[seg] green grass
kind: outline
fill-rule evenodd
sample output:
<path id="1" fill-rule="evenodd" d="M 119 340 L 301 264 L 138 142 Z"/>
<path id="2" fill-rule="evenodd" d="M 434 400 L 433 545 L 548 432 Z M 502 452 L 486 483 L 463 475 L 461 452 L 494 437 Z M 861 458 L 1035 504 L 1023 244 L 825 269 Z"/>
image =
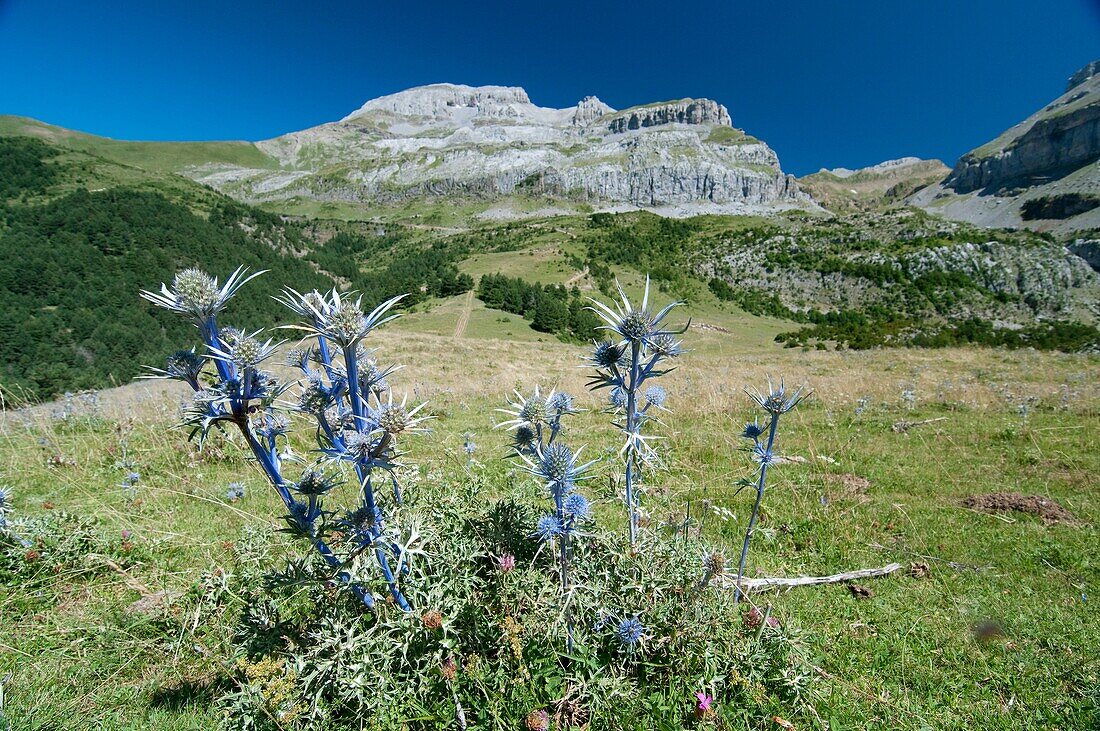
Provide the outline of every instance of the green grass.
<path id="1" fill-rule="evenodd" d="M 682 513 L 686 501 L 706 499 L 730 511 L 726 520 L 711 515 L 705 527 L 710 541 L 735 555 L 750 504 L 748 494 L 735 495 L 733 481 L 751 469 L 733 434 L 752 413 L 740 388 L 771 373 L 816 386 L 817 399 L 795 413 L 782 430 L 780 451 L 808 461 L 781 466 L 765 500 L 763 520 L 750 561 L 750 574 L 803 575 L 918 561 L 931 566 L 929 578 L 912 578 L 904 571 L 864 583 L 875 596 L 857 601 L 842 584 L 762 597 L 786 626 L 799 628 L 819 673 L 808 701 L 782 714 L 801 728 L 816 728 L 818 716 L 833 728 L 1085 728 L 1096 723 L 1099 637 L 1091 603 L 1100 591 L 1095 552 L 1100 506 L 1096 436 L 1100 427 L 1097 357 L 976 350 L 797 353 L 762 344 L 755 334 L 734 328 L 729 334 L 690 331 L 680 367 L 666 379 L 674 412 L 663 419 L 669 465 L 643 500 L 657 517 Z M 277 498 L 231 444 L 200 458 L 173 429 L 175 395 L 129 387 L 105 395 L 102 417 L 71 426 L 58 426 L 43 412 L 4 416 L 0 438 L 0 482 L 14 487 L 18 515 L 40 515 L 62 510 L 93 517 L 110 537 L 133 530 L 133 553 L 123 564 L 131 581 L 181 594 L 168 613 L 148 616 L 126 610 L 140 595 L 100 560 L 86 556 L 69 571 L 6 587 L 1 599 L 0 676 L 14 672 L 4 696 L 14 728 L 207 729 L 218 723 L 212 702 L 224 686 L 234 615 L 196 603 L 200 584 L 219 568 L 234 570 L 225 541 L 239 541 L 246 526 L 272 526 L 282 511 Z M 431 434 L 409 442 L 409 461 L 424 465 L 423 474 L 462 474 L 461 434 L 473 431 L 485 473 L 503 476 L 505 435 L 491 430 L 492 412 L 513 385 L 528 386 L 540 372 L 575 393 L 584 408 L 570 439 L 598 452 L 615 438 L 593 395 L 583 392 L 578 349 L 556 343 L 494 338 L 493 321 L 476 326 L 472 317 L 467 338 L 395 332 L 379 345 L 381 359 L 409 363 L 399 380 L 429 398 L 438 417 Z M 964 496 L 996 491 L 1033 493 L 1056 499 L 1078 517 L 1075 525 L 1047 525 L 1024 514 L 993 516 L 962 507 Z M 444 329 L 462 303 L 449 300 L 433 312 L 408 316 L 416 330 Z M 137 501 L 129 501 L 118 487 L 125 457 L 143 474 Z M 988 644 L 977 640 L 972 627 L 985 619 L 999 623 L 1005 636 Z M 225 485 L 243 479 L 249 495 L 234 506 L 224 502 Z M 942 418 L 904 434 L 891 431 L 891 423 Z M 906 410 L 898 395 L 908 387 L 917 393 L 916 409 Z M 601 521 L 622 521 L 611 501 L 601 507 Z M 1034 398 L 1025 422 L 1014 404 Z M 847 474 L 867 480 L 865 489 L 846 486 Z M 858 397 L 870 398 L 864 414 L 853 413 Z M 1077 393 L 1063 411 L 1060 393 Z M 55 454 L 73 465 L 49 466 Z"/>
<path id="2" fill-rule="evenodd" d="M 0 119 L 0 135 L 19 135 L 32 136 L 73 149 L 99 156 L 118 163 L 156 172 L 177 172 L 189 167 L 212 163 L 264 169 L 279 169 L 277 161 L 262 152 L 250 142 L 234 141 L 204 142 L 162 142 L 120 141 L 70 130 L 21 117 L 2 115 Z"/>

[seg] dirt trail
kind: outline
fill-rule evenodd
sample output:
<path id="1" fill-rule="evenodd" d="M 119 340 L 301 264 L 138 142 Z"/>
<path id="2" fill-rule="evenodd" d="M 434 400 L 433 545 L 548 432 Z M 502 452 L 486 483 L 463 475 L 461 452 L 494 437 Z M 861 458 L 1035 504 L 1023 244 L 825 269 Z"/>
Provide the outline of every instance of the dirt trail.
<path id="1" fill-rule="evenodd" d="M 474 291 L 470 290 L 464 299 L 462 311 L 456 323 L 455 329 L 452 337 L 457 339 L 463 337 L 468 324 L 473 305 Z"/>
<path id="2" fill-rule="evenodd" d="M 565 282 L 565 286 L 569 287 L 584 278 L 589 273 L 587 267 L 582 271 L 578 272 L 572 276 Z"/>

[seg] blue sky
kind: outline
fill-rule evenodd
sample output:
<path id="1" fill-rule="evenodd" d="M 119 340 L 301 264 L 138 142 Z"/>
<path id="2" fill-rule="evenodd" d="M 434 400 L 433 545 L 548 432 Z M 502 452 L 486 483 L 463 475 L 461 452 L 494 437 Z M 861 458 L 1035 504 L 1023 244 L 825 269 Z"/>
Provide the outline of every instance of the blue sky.
<path id="1" fill-rule="evenodd" d="M 568 106 L 591 93 L 617 108 L 683 96 L 710 97 L 728 106 L 734 123 L 770 143 L 788 171 L 801 175 L 823 167 L 858 167 L 907 154 L 953 161 L 1059 95 L 1070 73 L 1100 56 L 1100 0 L 835 0 L 680 2 L 637 0 L 631 3 L 510 1 L 345 3 L 232 0 L 73 2 L 62 0 L 0 0 L 0 112 L 26 115 L 71 128 L 123 139 L 261 139 L 340 118 L 372 97 L 431 82 L 520 85 L 542 106 Z"/>

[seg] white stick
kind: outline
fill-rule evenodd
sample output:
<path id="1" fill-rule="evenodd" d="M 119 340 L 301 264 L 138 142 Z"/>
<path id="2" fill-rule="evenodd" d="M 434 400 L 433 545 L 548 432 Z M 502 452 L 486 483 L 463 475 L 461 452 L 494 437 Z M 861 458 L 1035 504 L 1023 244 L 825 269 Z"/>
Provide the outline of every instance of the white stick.
<path id="1" fill-rule="evenodd" d="M 789 588 L 801 586 L 837 583 L 856 579 L 883 576 L 887 575 L 901 568 L 901 564 L 891 563 L 883 567 L 857 570 L 826 576 L 809 576 L 788 578 L 778 577 L 756 578 L 743 578 L 741 584 L 744 589 Z M 736 583 L 736 577 L 727 575 L 721 578 L 721 584 L 731 586 Z"/>

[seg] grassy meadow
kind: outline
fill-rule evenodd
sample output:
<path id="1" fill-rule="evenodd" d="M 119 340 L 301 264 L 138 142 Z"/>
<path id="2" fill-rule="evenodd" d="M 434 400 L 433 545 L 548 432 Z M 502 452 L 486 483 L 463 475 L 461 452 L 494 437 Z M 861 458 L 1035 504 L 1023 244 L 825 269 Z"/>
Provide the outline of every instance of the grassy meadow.
<path id="1" fill-rule="evenodd" d="M 820 575 L 899 562 L 903 568 L 888 577 L 858 581 L 869 597 L 843 583 L 753 595 L 805 644 L 816 677 L 804 700 L 774 717 L 752 719 L 752 728 L 909 729 L 1081 729 L 1100 724 L 1100 637 L 1095 606 L 1100 599 L 1096 525 L 1100 518 L 1100 361 L 1096 356 L 972 349 L 944 350 L 808 351 L 781 348 L 770 341 L 781 325 L 745 314 L 697 311 L 677 370 L 664 379 L 672 412 L 662 419 L 667 469 L 645 488 L 650 532 L 689 518 L 714 546 L 736 556 L 753 498 L 734 484 L 753 469 L 736 436 L 753 413 L 742 387 L 763 384 L 767 374 L 814 388 L 814 398 L 791 415 L 780 433 L 779 452 L 793 459 L 775 469 L 749 563 L 749 576 Z M 13 729 L 209 729 L 220 723 L 215 700 L 232 684 L 232 634 L 240 604 L 208 601 L 210 586 L 234 569 L 233 544 L 280 522 L 283 506 L 237 445 L 216 439 L 200 454 L 173 425 L 182 391 L 155 381 L 102 392 L 97 406 L 50 404 L 4 412 L 0 428 L 0 483 L 13 488 L 15 516 L 68 514 L 93 522 L 103 539 L 60 572 L 30 568 L 0 596 L 0 669 L 5 714 Z M 404 442 L 424 481 L 440 475 L 472 481 L 507 472 L 507 436 L 491 429 L 512 387 L 527 390 L 536 382 L 569 390 L 587 412 L 578 417 L 570 440 L 605 458 L 600 474 L 613 473 L 617 437 L 597 395 L 585 391 L 580 348 L 555 341 L 465 295 L 409 315 L 373 337 L 379 360 L 406 364 L 396 381 L 431 406 L 433 432 Z M 1053 524 L 1020 512 L 988 513 L 963 506 L 967 497 L 997 492 L 1036 495 L 1058 501 L 1074 518 Z M 595 489 L 598 521 L 623 524 L 623 512 L 604 479 Z M 230 482 L 244 482 L 247 495 L 234 503 L 225 497 Z M 141 473 L 132 495 L 119 486 L 129 470 Z M 469 464 L 461 448 L 467 432 L 478 446 Z M 432 719 L 409 719 L 406 728 L 436 728 Z M 311 435 L 303 429 L 294 446 L 307 451 Z M 902 422 L 926 422 L 901 432 L 891 427 Z"/>

